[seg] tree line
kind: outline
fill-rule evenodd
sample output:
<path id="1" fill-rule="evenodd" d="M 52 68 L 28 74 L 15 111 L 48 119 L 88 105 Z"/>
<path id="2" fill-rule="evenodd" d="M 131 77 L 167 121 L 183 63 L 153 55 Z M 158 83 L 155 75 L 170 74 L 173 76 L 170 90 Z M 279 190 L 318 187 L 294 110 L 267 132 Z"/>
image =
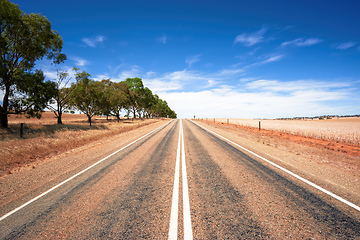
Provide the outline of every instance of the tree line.
<path id="1" fill-rule="evenodd" d="M 30 117 L 41 117 L 41 113 L 47 108 L 51 109 L 55 114 L 60 125 L 62 123 L 61 116 L 66 109 L 75 109 L 86 114 L 90 123 L 93 116 L 98 115 L 115 116 L 118 120 L 122 111 L 127 112 L 127 116 L 138 117 L 167 117 L 176 118 L 176 114 L 168 105 L 166 101 L 162 100 L 148 88 L 143 85 L 142 78 L 129 78 L 120 82 L 113 82 L 109 79 L 98 81 L 91 79 L 89 73 L 76 69 L 76 82 L 68 86 L 70 81 L 68 73 L 59 70 L 56 81 L 45 80 L 43 72 L 35 67 L 35 62 L 45 57 L 54 64 L 63 63 L 66 59 L 66 55 L 61 52 L 63 41 L 59 33 L 52 29 L 50 21 L 40 14 L 33 13 L 29 14 L 22 12 L 17 5 L 7 0 L 0 0 L 0 89 L 3 93 L 3 98 L 0 104 L 0 127 L 8 128 L 8 117 L 12 114 L 26 114 Z"/>
<path id="2" fill-rule="evenodd" d="M 91 120 L 94 115 L 113 116 L 119 121 L 122 112 L 126 112 L 126 116 L 136 118 L 136 117 L 143 118 L 166 117 L 173 118 L 177 117 L 176 113 L 168 106 L 167 102 L 161 99 L 148 88 L 144 86 L 141 78 L 129 78 L 120 82 L 113 82 L 109 79 L 104 79 L 101 81 L 96 81 L 90 78 L 90 74 L 85 71 L 79 72 L 79 69 L 74 67 L 75 72 L 76 83 L 73 83 L 68 87 L 71 78 L 67 72 L 58 70 L 56 86 L 56 93 L 49 105 L 48 108 L 55 113 L 60 125 L 62 122 L 62 114 L 65 109 L 74 109 L 82 112 L 88 117 L 88 121 L 91 126 Z"/>

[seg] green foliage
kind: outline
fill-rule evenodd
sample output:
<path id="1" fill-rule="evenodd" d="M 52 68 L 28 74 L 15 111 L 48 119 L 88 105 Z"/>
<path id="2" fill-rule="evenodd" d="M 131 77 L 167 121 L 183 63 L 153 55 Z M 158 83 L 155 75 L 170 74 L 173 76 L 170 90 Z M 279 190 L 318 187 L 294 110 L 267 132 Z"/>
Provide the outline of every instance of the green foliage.
<path id="1" fill-rule="evenodd" d="M 111 82 L 109 78 L 108 80 L 102 80 L 102 82 L 105 86 L 103 98 L 103 104 L 102 102 L 103 108 L 102 113 L 107 116 L 111 115 L 116 117 L 118 121 L 120 120 L 120 116 L 122 109 L 129 105 L 129 89 L 128 85 L 124 82 L 118 82 L 120 83 Z"/>
<path id="2" fill-rule="evenodd" d="M 49 109 L 54 112 L 54 113 L 58 120 L 57 124 L 62 124 L 62 114 L 64 110 L 68 105 L 74 96 L 70 94 L 75 89 L 75 85 L 71 86 L 72 87 L 67 87 L 71 79 L 70 75 L 65 71 L 63 71 L 57 70 L 57 79 L 55 79 L 55 86 L 56 90 L 53 98 L 49 103 L 47 107 Z M 74 71 L 78 70 L 78 69 L 74 67 Z"/>
<path id="3" fill-rule="evenodd" d="M 4 96 L 0 110 L 0 119 L 2 127 L 8 127 L 8 114 L 13 114 L 26 113 L 30 116 L 39 116 L 54 92 L 55 87 L 53 83 L 44 81 L 43 73 L 41 71 L 34 69 L 36 61 L 45 57 L 57 64 L 64 61 L 67 57 L 61 51 L 63 42 L 59 34 L 52 30 L 50 21 L 45 17 L 41 15 L 32 13 L 31 14 L 23 13 L 18 6 L 6 0 L 0 0 L 0 90 L 4 91 Z"/>
<path id="4" fill-rule="evenodd" d="M 176 113 L 170 109 L 166 101 L 161 100 L 157 95 L 153 95 L 152 91 L 148 88 L 143 86 L 142 80 L 139 78 L 129 78 L 119 83 L 113 82 L 109 79 L 105 79 L 99 82 L 90 79 L 90 74 L 84 71 L 76 74 L 77 83 L 72 85 L 74 89 L 71 94 L 72 96 L 71 104 L 73 107 L 87 115 L 91 125 L 91 118 L 95 115 L 115 116 L 119 121 L 122 110 L 126 110 L 133 113 L 134 118 L 138 116 L 151 117 L 165 117 L 176 118 Z M 125 116 L 129 117 L 129 113 Z"/>
<path id="5" fill-rule="evenodd" d="M 141 107 L 142 102 L 141 102 L 144 95 L 144 88 L 143 83 L 141 78 L 127 78 L 125 81 L 125 82 L 128 86 L 129 90 L 129 99 L 128 106 L 127 106 L 129 111 L 132 111 L 134 118 L 136 118 L 136 112 L 140 113 L 142 106 Z"/>
<path id="6" fill-rule="evenodd" d="M 101 110 L 103 109 L 104 87 L 105 85 L 101 82 L 95 81 L 89 78 L 91 75 L 84 71 L 76 74 L 76 78 L 77 82 L 76 85 L 73 85 L 74 89 L 72 92 L 72 96 L 71 105 L 80 111 L 87 115 L 89 122 L 91 126 L 91 119 L 94 115 L 101 114 Z"/>

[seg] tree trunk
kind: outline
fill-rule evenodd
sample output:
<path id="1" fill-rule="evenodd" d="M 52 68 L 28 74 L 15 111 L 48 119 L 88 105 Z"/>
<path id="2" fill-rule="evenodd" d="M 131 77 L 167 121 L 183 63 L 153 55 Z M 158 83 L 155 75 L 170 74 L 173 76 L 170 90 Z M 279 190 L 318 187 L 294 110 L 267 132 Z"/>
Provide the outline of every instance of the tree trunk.
<path id="1" fill-rule="evenodd" d="M 8 109 L 9 99 L 10 87 L 11 86 L 7 85 L 5 87 L 5 92 L 3 100 L 3 104 L 4 105 L 0 106 L 0 120 L 1 128 L 8 128 Z"/>
<path id="2" fill-rule="evenodd" d="M 62 111 L 58 112 L 57 120 L 57 124 L 62 124 L 62 112 L 60 112 Z"/>
<path id="3" fill-rule="evenodd" d="M 1 112 L 0 115 L 0 120 L 1 128 L 8 128 L 8 118 L 6 113 Z"/>
<path id="4" fill-rule="evenodd" d="M 88 121 L 91 127 L 92 123 L 92 117 L 88 115 Z"/>

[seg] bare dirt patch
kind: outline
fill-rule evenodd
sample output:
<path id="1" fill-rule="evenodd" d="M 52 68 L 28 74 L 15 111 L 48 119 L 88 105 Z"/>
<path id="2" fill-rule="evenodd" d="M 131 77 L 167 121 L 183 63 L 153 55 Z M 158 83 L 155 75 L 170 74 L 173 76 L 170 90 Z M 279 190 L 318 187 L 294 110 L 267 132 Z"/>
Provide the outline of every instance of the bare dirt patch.
<path id="1" fill-rule="evenodd" d="M 214 125 L 222 125 L 226 127 L 245 131 L 250 132 L 264 136 L 267 136 L 274 139 L 284 140 L 307 145 L 308 146 L 327 149 L 330 150 L 347 154 L 355 156 L 360 156 L 360 145 L 352 144 L 348 144 L 338 141 L 325 140 L 316 138 L 309 137 L 272 130 L 264 129 L 259 130 L 258 128 L 240 125 L 234 124 L 228 124 L 220 122 L 205 121 L 209 124 Z"/>
<path id="2" fill-rule="evenodd" d="M 285 150 L 285 152 L 294 153 L 297 155 L 301 155 L 312 162 L 316 162 L 317 165 L 329 166 L 334 170 L 345 170 L 356 176 L 360 177 L 360 145 L 348 144 L 342 142 L 332 141 L 328 141 L 320 139 L 296 135 L 278 131 L 261 129 L 247 126 L 243 126 L 235 124 L 230 124 L 219 122 L 207 121 L 203 120 L 205 123 L 214 127 L 219 128 L 233 132 L 235 132 L 245 138 L 256 141 L 265 145 L 279 149 Z"/>
<path id="3" fill-rule="evenodd" d="M 38 161 L 41 161 L 63 152 L 85 145 L 94 141 L 132 130 L 140 127 L 158 122 L 159 121 L 154 119 L 138 120 L 140 119 L 132 120 L 123 119 L 119 122 L 113 119 L 107 120 L 106 117 L 95 117 L 91 128 L 87 122 L 87 116 L 80 114 L 64 114 L 63 119 L 64 124 L 60 125 L 56 124 L 56 120 L 53 113 L 46 111 L 41 119 L 28 119 L 24 117 L 12 118 L 9 119 L 9 129 L 0 129 L 0 177 L 20 170 L 25 167 L 35 168 Z M 20 123 L 24 123 L 24 135 L 20 139 Z"/>

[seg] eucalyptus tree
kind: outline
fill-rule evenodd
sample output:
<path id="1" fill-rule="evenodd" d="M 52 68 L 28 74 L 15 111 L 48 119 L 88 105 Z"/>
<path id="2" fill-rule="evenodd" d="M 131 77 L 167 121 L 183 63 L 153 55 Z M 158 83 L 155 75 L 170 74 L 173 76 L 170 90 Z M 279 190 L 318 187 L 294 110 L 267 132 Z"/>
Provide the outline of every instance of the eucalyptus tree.
<path id="1" fill-rule="evenodd" d="M 104 87 L 103 93 L 101 101 L 101 114 L 108 116 L 115 116 L 118 122 L 119 120 L 120 122 L 120 117 L 122 110 L 126 108 L 126 106 L 128 106 L 129 97 L 128 92 L 129 94 L 129 88 L 127 84 L 123 81 L 118 83 L 110 81 L 110 79 L 105 79 L 100 82 L 104 84 L 103 88 Z"/>
<path id="2" fill-rule="evenodd" d="M 26 113 L 30 116 L 35 117 L 40 117 L 42 111 L 46 106 L 48 101 L 52 98 L 55 93 L 55 84 L 50 81 L 45 81 L 42 71 L 35 69 L 35 62 L 46 57 L 57 65 L 66 59 L 65 55 L 61 53 L 63 43 L 62 39 L 58 33 L 52 29 L 50 21 L 42 15 L 33 13 L 29 14 L 22 12 L 17 5 L 7 0 L 0 0 L 0 90 L 3 91 L 3 98 L 0 107 L 0 121 L 1 127 L 8 128 L 8 114 L 15 114 Z"/>
<path id="3" fill-rule="evenodd" d="M 134 118 L 136 118 L 136 113 L 141 114 L 140 109 L 141 111 L 141 99 L 143 98 L 144 94 L 144 86 L 141 78 L 136 78 L 127 78 L 125 81 L 129 88 L 129 102 L 127 107 L 128 107 L 129 112 L 131 111 L 133 114 Z"/>
<path id="4" fill-rule="evenodd" d="M 151 90 L 147 87 L 145 87 L 144 90 L 144 94 L 142 99 L 140 99 L 141 103 L 142 110 L 143 112 L 143 116 L 146 117 L 150 117 L 152 114 L 152 107 L 155 103 L 155 98 Z"/>
<path id="5" fill-rule="evenodd" d="M 116 117 L 119 122 L 120 120 L 120 115 L 122 110 L 126 108 L 126 107 L 129 102 L 129 90 L 128 85 L 124 82 L 123 81 L 118 83 L 115 82 L 111 83 L 112 94 L 109 96 L 110 104 L 110 113 L 111 115 Z"/>
<path id="6" fill-rule="evenodd" d="M 74 84 L 70 86 L 68 86 L 70 82 L 71 78 L 67 72 L 65 71 L 57 70 L 57 79 L 55 80 L 56 88 L 56 93 L 52 100 L 49 103 L 47 108 L 54 112 L 55 115 L 57 119 L 57 124 L 62 124 L 62 115 L 65 108 L 67 107 L 74 96 L 75 95 L 71 94 L 74 89 L 76 85 Z M 74 67 L 73 70 L 76 71 L 80 69 Z"/>
<path id="7" fill-rule="evenodd" d="M 85 114 L 88 118 L 88 121 L 91 127 L 92 121 L 92 117 L 95 115 L 101 114 L 101 110 L 103 109 L 104 89 L 104 83 L 90 79 L 90 74 L 84 71 L 76 73 L 76 77 L 77 83 L 73 84 L 74 88 L 72 92 L 72 99 L 70 103 L 71 106 Z"/>

